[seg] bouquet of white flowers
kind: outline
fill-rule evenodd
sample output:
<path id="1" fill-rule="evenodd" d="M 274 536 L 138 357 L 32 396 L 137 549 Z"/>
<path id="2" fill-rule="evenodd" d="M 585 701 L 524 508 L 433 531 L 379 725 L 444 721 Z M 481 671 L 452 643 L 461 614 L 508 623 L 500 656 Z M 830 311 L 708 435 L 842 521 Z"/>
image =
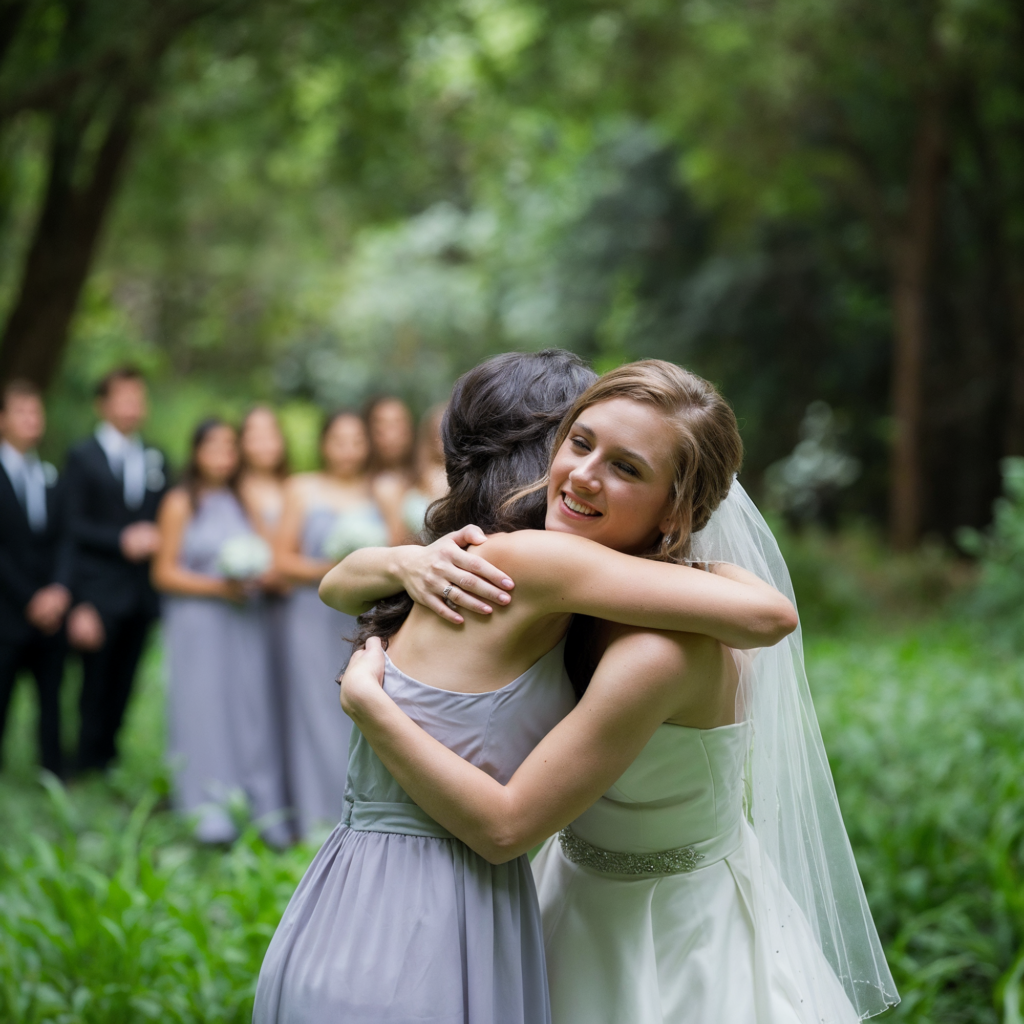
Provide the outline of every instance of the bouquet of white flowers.
<path id="1" fill-rule="evenodd" d="M 250 580 L 259 577 L 271 567 L 272 555 L 269 545 L 258 534 L 251 534 L 240 534 L 230 538 L 222 544 L 218 554 L 218 568 L 226 578 L 236 580 Z"/>
<path id="2" fill-rule="evenodd" d="M 389 539 L 387 528 L 374 508 L 349 510 L 339 514 L 324 543 L 324 552 L 327 557 L 335 561 L 340 561 L 350 553 L 361 548 L 387 546 Z"/>

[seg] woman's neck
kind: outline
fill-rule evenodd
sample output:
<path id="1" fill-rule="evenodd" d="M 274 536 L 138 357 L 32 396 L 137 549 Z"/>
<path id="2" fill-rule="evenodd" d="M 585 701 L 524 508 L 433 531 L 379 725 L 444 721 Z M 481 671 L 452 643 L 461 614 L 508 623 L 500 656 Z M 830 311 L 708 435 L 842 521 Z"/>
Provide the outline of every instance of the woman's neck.
<path id="1" fill-rule="evenodd" d="M 354 487 L 366 483 L 366 475 L 362 473 L 348 474 L 344 474 L 330 468 L 325 468 L 323 471 L 324 476 L 333 483 L 348 487 Z"/>
<path id="2" fill-rule="evenodd" d="M 200 480 L 195 489 L 197 498 L 201 498 L 209 494 L 224 491 L 228 489 L 228 485 L 227 481 L 218 481 Z"/>
<path id="3" fill-rule="evenodd" d="M 248 483 L 280 485 L 281 481 L 278 475 L 275 471 L 271 470 L 252 468 L 247 468 L 242 475 L 244 482 Z"/>

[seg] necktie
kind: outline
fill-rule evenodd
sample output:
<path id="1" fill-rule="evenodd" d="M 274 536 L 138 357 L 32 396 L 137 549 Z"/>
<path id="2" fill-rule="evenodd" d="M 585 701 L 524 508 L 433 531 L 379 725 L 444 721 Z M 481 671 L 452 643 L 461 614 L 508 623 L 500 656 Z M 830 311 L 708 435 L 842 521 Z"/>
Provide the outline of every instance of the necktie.
<path id="1" fill-rule="evenodd" d="M 25 502 L 26 513 L 31 529 L 35 532 L 42 532 L 46 529 L 47 523 L 46 490 L 46 477 L 41 463 L 37 456 L 33 454 L 24 458 Z"/>
<path id="2" fill-rule="evenodd" d="M 103 423 L 97 429 L 96 436 L 107 457 L 112 472 L 121 478 L 123 486 L 123 497 L 127 507 L 134 510 L 140 508 L 145 498 L 147 473 L 145 453 L 142 443 L 137 437 L 125 437 L 109 424 Z"/>
<path id="3" fill-rule="evenodd" d="M 141 442 L 137 439 L 127 439 L 123 451 L 123 469 L 124 499 L 127 506 L 132 509 L 140 508 L 144 500 L 146 488 L 146 466 L 144 450 Z"/>
<path id="4" fill-rule="evenodd" d="M 25 512 L 29 525 L 33 532 L 43 532 L 47 525 L 46 474 L 40 461 L 34 453 L 21 454 L 4 444 L 3 461 L 20 504 Z"/>

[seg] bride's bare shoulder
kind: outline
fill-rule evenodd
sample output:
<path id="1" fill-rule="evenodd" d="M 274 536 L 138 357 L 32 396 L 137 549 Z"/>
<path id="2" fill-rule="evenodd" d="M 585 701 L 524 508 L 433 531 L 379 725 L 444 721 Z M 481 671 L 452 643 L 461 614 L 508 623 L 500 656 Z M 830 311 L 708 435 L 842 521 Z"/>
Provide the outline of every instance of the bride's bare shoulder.
<path id="1" fill-rule="evenodd" d="M 538 530 L 522 530 L 509 533 L 491 534 L 484 544 L 474 547 L 473 551 L 497 567 L 513 576 L 517 568 L 530 570 L 536 568 L 552 570 L 571 562 L 609 550 L 588 539 L 561 532 Z"/>

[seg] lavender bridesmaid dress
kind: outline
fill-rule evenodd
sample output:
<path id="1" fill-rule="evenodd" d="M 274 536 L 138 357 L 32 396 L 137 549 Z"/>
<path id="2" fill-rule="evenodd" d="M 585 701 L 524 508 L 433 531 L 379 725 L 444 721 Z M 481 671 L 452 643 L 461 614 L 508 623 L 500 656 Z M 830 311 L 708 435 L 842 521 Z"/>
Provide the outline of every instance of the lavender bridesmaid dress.
<path id="1" fill-rule="evenodd" d="M 263 820 L 263 832 L 268 841 L 280 846 L 289 840 L 291 834 L 284 820 L 285 804 L 277 709 L 265 639 L 267 607 L 258 596 L 239 606 L 222 599 L 169 595 L 163 601 L 168 670 L 169 737 L 168 754 L 175 771 L 175 804 L 184 812 L 197 815 L 196 836 L 204 842 L 227 842 L 235 838 L 237 831 L 228 809 L 233 794 L 240 792 L 247 797 L 253 817 Z M 204 496 L 184 533 L 179 560 L 185 569 L 208 576 L 222 577 L 217 563 L 222 544 L 233 537 L 254 532 L 239 501 L 225 489 Z"/>
<path id="2" fill-rule="evenodd" d="M 265 957 L 256 992 L 253 1024 L 548 1024 L 550 1017 L 542 931 L 531 869 L 526 855 L 499 866 L 491 865 L 427 816 L 396 783 L 357 729 L 353 730 L 343 819 L 324 844 L 293 895 Z M 494 692 L 477 694 L 456 693 L 424 685 L 386 662 L 385 690 L 423 729 L 501 782 L 506 782 L 532 749 L 574 706 L 573 692 L 563 669 L 563 641 L 514 681 Z"/>
<path id="3" fill-rule="evenodd" d="M 342 814 L 351 722 L 341 709 L 336 678 L 348 663 L 356 620 L 321 603 L 316 586 L 299 586 L 288 596 L 283 617 L 287 782 L 298 835 L 305 838 L 319 825 L 331 827 Z M 330 561 L 323 548 L 341 513 L 328 506 L 312 506 L 307 512 L 302 531 L 302 551 L 310 557 Z"/>

